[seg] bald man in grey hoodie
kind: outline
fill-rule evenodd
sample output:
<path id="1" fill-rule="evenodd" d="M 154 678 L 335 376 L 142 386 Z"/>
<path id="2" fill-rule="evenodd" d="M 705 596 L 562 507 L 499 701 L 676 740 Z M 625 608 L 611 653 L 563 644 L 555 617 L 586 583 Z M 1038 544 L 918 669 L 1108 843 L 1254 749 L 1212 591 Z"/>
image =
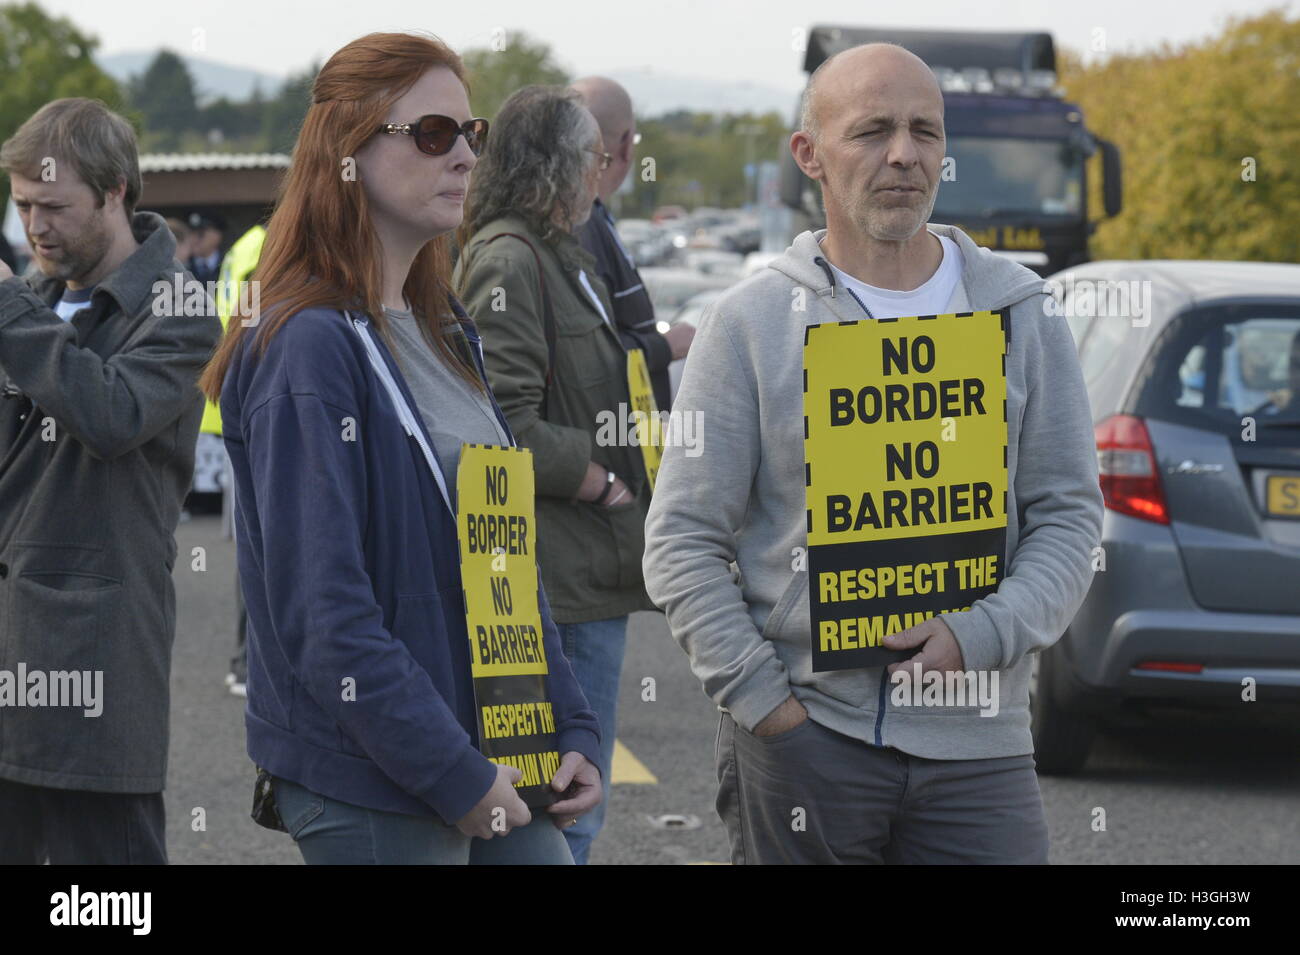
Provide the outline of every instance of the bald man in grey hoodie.
<path id="1" fill-rule="evenodd" d="M 701 449 L 667 446 L 646 528 L 645 583 L 707 693 L 722 710 L 715 754 L 720 786 L 717 803 L 737 863 L 1046 863 L 1047 831 L 1035 770 L 1028 703 L 1031 656 L 1057 641 L 1087 592 L 1102 516 L 1090 407 L 1065 319 L 1044 311 L 1044 282 L 1032 272 L 979 246 L 955 227 L 930 224 L 945 150 L 942 93 L 923 61 L 898 46 L 871 43 L 828 59 L 811 79 L 802 122 L 789 144 L 802 171 L 821 185 L 828 228 L 799 235 L 784 255 L 722 296 L 703 317 L 673 412 L 699 415 L 706 426 Z M 803 344 L 809 324 L 1010 308 L 1006 363 L 1007 433 L 1007 568 L 995 591 L 963 611 L 940 614 L 884 639 L 886 648 L 916 653 L 906 664 L 814 672 L 812 667 L 808 571 L 796 558 L 808 544 L 805 504 Z M 888 690 L 894 670 L 985 672 L 998 697 L 994 707 L 899 705 Z"/>

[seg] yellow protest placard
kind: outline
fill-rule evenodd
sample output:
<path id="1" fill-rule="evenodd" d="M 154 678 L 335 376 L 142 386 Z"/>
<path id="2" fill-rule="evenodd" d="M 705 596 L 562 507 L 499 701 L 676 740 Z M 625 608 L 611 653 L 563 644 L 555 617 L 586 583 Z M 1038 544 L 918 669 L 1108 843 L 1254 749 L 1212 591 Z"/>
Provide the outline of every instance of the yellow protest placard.
<path id="1" fill-rule="evenodd" d="M 555 726 L 547 683 L 548 666 L 539 608 L 532 452 L 527 449 L 463 444 L 457 474 L 457 531 L 481 752 L 495 763 L 518 767 L 524 776 L 515 784 L 526 804 L 543 807 L 555 799 L 548 785 L 559 764 Z"/>
<path id="2" fill-rule="evenodd" d="M 663 452 L 663 442 L 662 427 L 644 354 L 640 348 L 628 349 L 628 361 L 627 370 L 632 413 L 636 422 L 637 442 L 641 448 L 650 489 L 653 491 Z"/>
<path id="3" fill-rule="evenodd" d="M 805 331 L 805 451 L 809 589 L 814 671 L 873 666 L 906 658 L 911 652 L 890 651 L 881 646 L 882 638 L 936 615 L 966 609 L 973 601 L 994 591 L 1004 569 L 1007 489 L 1006 355 L 1008 314 L 984 311 L 955 315 L 866 320 L 812 325 Z"/>
<path id="4" fill-rule="evenodd" d="M 537 598 L 534 507 L 534 483 L 531 453 L 528 449 L 465 445 L 460 459 L 457 478 L 458 513 L 457 523 L 474 677 L 547 673 Z"/>

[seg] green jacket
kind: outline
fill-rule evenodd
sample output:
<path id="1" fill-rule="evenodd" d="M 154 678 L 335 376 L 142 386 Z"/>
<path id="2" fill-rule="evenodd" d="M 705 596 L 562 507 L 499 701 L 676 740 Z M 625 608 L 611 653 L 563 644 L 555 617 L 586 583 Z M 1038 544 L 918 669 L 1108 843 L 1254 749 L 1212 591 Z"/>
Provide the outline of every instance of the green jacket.
<path id="1" fill-rule="evenodd" d="M 455 279 L 463 304 L 480 329 L 491 387 L 520 445 L 531 449 L 534 455 L 539 564 L 556 622 L 581 623 L 654 608 L 645 591 L 641 567 L 649 492 L 640 447 L 596 440 L 603 420 L 625 422 L 629 400 L 626 352 L 616 330 L 606 323 L 579 280 L 582 269 L 612 320 L 613 312 L 605 286 L 595 274 L 595 262 L 574 237 L 566 235 L 554 245 L 545 242 L 519 218 L 504 217 L 483 227 L 470 239 L 457 265 Z M 574 500 L 590 459 L 617 473 L 636 497 L 610 509 Z M 510 236 L 485 245 L 485 241 L 507 231 L 528 237 L 540 259 L 556 327 L 556 353 L 545 421 L 541 410 L 548 357 L 537 263 L 527 246 Z"/>

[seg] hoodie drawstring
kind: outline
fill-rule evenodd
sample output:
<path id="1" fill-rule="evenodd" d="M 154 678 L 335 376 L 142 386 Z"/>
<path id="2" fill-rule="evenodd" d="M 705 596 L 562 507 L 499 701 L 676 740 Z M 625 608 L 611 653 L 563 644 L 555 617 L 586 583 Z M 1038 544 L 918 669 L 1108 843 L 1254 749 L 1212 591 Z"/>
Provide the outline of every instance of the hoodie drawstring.
<path id="1" fill-rule="evenodd" d="M 830 285 L 830 297 L 834 299 L 835 291 L 835 279 L 829 263 L 821 256 L 814 257 L 814 263 L 820 267 L 825 273 Z"/>
<path id="2" fill-rule="evenodd" d="M 831 267 L 827 261 L 821 256 L 814 257 L 814 263 L 823 269 L 830 283 L 830 296 L 833 300 L 835 293 L 835 278 Z M 851 288 L 846 286 L 846 291 L 862 309 L 869 319 L 875 319 L 875 317 L 867 306 Z"/>

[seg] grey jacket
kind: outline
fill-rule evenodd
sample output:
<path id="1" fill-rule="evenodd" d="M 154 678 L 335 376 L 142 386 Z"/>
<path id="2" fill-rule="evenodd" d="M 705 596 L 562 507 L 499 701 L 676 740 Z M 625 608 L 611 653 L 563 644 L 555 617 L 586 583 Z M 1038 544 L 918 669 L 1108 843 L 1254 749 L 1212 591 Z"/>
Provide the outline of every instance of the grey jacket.
<path id="1" fill-rule="evenodd" d="M 803 435 L 802 350 L 805 326 L 830 321 L 860 321 L 865 315 L 842 287 L 834 297 L 826 273 L 814 263 L 821 233 L 805 232 L 771 265 L 727 292 L 705 313 L 687 363 L 673 411 L 704 416 L 702 454 L 689 458 L 680 445 L 667 447 L 647 520 L 646 590 L 660 606 L 707 694 L 748 731 L 793 693 L 817 722 L 844 734 L 932 759 L 998 758 L 1032 752 L 1027 695 L 1030 654 L 1057 641 L 1086 594 L 1103 514 L 1090 410 L 1071 336 L 1064 319 L 1043 313 L 1043 280 L 1027 269 L 977 246 L 957 228 L 933 224 L 930 229 L 959 243 L 965 268 L 947 312 L 1011 308 L 1011 338 L 1006 366 L 1008 414 L 1008 568 L 996 592 L 962 612 L 941 615 L 958 640 L 966 670 L 999 670 L 997 716 L 980 717 L 980 707 L 896 706 L 885 667 L 821 672 L 811 671 L 808 576 L 795 551 L 807 545 Z M 798 287 L 806 289 L 806 311 L 792 310 Z M 730 562 L 738 564 L 740 581 L 733 579 Z"/>
<path id="2" fill-rule="evenodd" d="M 0 283 L 0 371 L 5 387 L 0 403 L 0 680 L 17 673 L 90 672 L 82 697 L 93 693 L 93 673 L 102 672 L 101 713 L 88 706 L 0 706 L 0 778 L 39 786 L 108 792 L 155 792 L 164 789 L 167 765 L 170 661 L 176 622 L 172 571 L 178 552 L 173 534 L 192 476 L 196 438 L 203 407 L 196 380 L 220 336 L 221 325 L 210 305 L 189 317 L 175 294 L 175 277 L 191 278 L 174 259 L 175 240 L 159 215 L 138 212 L 131 223 L 139 248 L 95 289 L 90 306 L 65 323 L 48 307 L 62 297 L 63 281 L 43 278 L 33 289 L 16 277 Z"/>

